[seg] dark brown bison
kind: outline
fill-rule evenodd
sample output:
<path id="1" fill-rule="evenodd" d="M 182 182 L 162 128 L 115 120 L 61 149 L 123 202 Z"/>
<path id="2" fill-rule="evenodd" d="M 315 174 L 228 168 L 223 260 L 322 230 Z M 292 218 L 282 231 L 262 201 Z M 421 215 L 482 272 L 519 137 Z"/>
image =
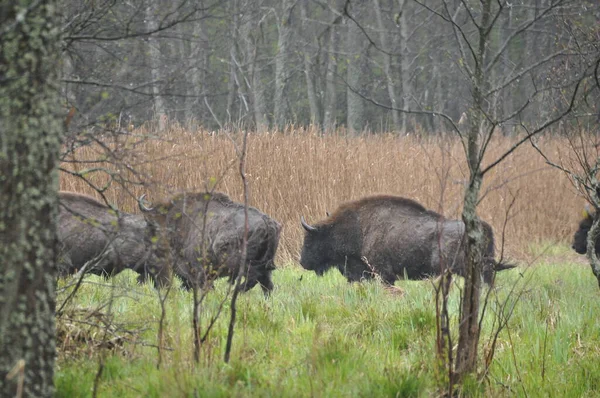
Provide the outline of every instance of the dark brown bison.
<path id="1" fill-rule="evenodd" d="M 587 241 L 588 233 L 592 225 L 595 215 L 590 213 L 586 208 L 584 211 L 584 218 L 580 221 L 579 225 L 579 229 L 575 232 L 572 247 L 577 253 L 582 254 L 587 254 Z M 600 255 L 600 240 L 595 241 L 595 251 L 597 256 Z"/>
<path id="2" fill-rule="evenodd" d="M 186 193 L 175 196 L 168 202 L 149 208 L 143 204 L 143 196 L 139 201 L 140 207 L 145 213 L 147 221 L 157 226 L 162 232 L 162 236 L 168 240 L 174 261 L 174 273 L 181 277 L 184 287 L 202 286 L 205 282 L 209 282 L 218 277 L 229 276 L 230 283 L 234 281 L 242 261 L 242 243 L 245 226 L 244 205 L 234 202 L 225 194 L 214 192 L 202 192 L 200 193 Z M 281 227 L 279 223 L 255 208 L 248 207 L 248 233 L 244 288 L 246 292 L 258 283 L 267 295 L 273 288 L 271 273 L 275 269 L 274 258 L 278 246 Z"/>
<path id="3" fill-rule="evenodd" d="M 143 216 L 117 212 L 106 205 L 91 197 L 73 192 L 59 192 L 59 202 L 60 200 L 58 223 L 59 253 L 59 275 L 63 276 L 74 273 L 86 266 L 87 272 L 98 275 L 108 276 L 117 274 L 126 269 L 130 269 L 140 274 L 139 281 L 143 281 L 151 275 L 158 287 L 168 282 L 169 278 L 158 251 L 152 242 L 152 230 Z"/>
<path id="4" fill-rule="evenodd" d="M 303 268 L 315 271 L 319 276 L 332 267 L 336 267 L 350 282 L 372 277 L 377 273 L 385 283 L 393 284 L 398 278 L 421 279 L 440 274 L 443 265 L 450 267 L 454 273 L 464 276 L 465 266 L 464 233 L 464 223 L 459 220 L 448 220 L 438 213 L 428 210 L 415 201 L 400 197 L 380 195 L 361 199 L 343 204 L 325 220 L 313 226 L 309 225 L 302 219 L 302 225 L 306 231 L 300 261 Z M 484 259 L 483 280 L 491 285 L 495 271 L 514 267 L 510 265 L 497 263 L 494 259 L 494 241 L 492 229 L 489 224 L 482 222 L 486 240 Z"/>

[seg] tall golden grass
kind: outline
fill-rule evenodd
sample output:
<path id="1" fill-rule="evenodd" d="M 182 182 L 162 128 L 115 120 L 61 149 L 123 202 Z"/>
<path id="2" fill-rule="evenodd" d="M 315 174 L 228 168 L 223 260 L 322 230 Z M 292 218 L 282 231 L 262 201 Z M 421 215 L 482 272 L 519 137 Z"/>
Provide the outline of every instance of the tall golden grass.
<path id="1" fill-rule="evenodd" d="M 326 212 L 334 210 L 340 203 L 376 193 L 386 193 L 409 197 L 450 218 L 460 218 L 462 194 L 468 174 L 464 153 L 460 140 L 447 136 L 427 138 L 384 134 L 353 137 L 338 135 L 320 136 L 316 130 L 291 128 L 281 133 L 249 133 L 246 170 L 249 187 L 250 204 L 281 222 L 284 226 L 278 255 L 280 264 L 297 260 L 303 238 L 300 217 L 304 216 L 309 223 L 325 218 Z M 125 178 L 132 178 L 133 169 L 143 174 L 146 186 L 112 184 L 105 192 L 107 199 L 118 208 L 131 212 L 137 212 L 136 196 L 146 192 L 151 200 L 163 200 L 174 192 L 204 190 L 213 186 L 238 201 L 243 200 L 243 188 L 239 173 L 239 159 L 235 149 L 241 147 L 241 133 L 187 131 L 177 126 L 172 126 L 160 135 L 148 129 L 138 129 L 134 134 L 160 137 L 135 146 L 121 142 L 108 145 L 120 148 L 123 157 L 116 163 L 102 162 L 103 167 Z M 524 145 L 487 174 L 485 178 L 479 215 L 494 227 L 498 247 L 506 218 L 505 253 L 519 261 L 528 255 L 531 244 L 569 242 L 576 227 L 584 202 L 564 174 L 550 167 L 530 145 Z M 484 161 L 484 166 L 496 159 L 515 143 L 514 139 L 499 137 L 491 143 Z M 62 173 L 60 184 L 62 190 L 74 191 L 99 196 L 81 179 Z M 547 138 L 540 143 L 552 158 L 564 157 L 568 150 L 568 142 L 560 138 Z M 75 152 L 74 158 L 78 160 L 102 159 L 104 151 L 98 145 L 83 147 Z M 64 164 L 64 168 L 81 171 L 96 164 Z M 105 173 L 88 173 L 88 177 L 97 182 L 109 180 Z M 514 206 L 507 212 L 514 199 Z"/>

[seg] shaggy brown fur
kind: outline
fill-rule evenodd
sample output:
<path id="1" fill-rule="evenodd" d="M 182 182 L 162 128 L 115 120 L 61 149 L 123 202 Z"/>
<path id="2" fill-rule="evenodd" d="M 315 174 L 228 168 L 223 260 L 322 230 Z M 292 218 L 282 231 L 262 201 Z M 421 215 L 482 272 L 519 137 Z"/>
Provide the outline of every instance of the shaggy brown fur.
<path id="1" fill-rule="evenodd" d="M 89 269 L 90 273 L 107 276 L 118 274 L 125 269 L 132 269 L 140 274 L 140 281 L 144 281 L 149 274 L 159 286 L 168 282 L 168 277 L 163 267 L 163 263 L 156 254 L 150 236 L 152 235 L 148 225 L 142 216 L 129 214 L 116 211 L 92 197 L 72 192 L 59 192 L 60 203 L 58 220 L 59 254 L 59 274 L 64 275 L 75 273 L 87 263 L 95 265 Z"/>
<path id="2" fill-rule="evenodd" d="M 300 262 L 305 269 L 313 270 L 320 275 L 335 266 L 350 282 L 379 275 L 385 283 L 392 284 L 397 278 L 420 279 L 439 274 L 448 268 L 458 275 L 464 276 L 465 268 L 465 252 L 464 223 L 460 220 L 448 220 L 440 214 L 426 209 L 418 203 L 408 198 L 385 195 L 377 195 L 342 204 L 331 216 L 312 227 L 305 225 L 306 232 Z M 494 240 L 492 228 L 487 223 L 481 222 L 486 242 L 484 257 L 483 278 L 486 283 L 492 284 L 495 271 L 513 267 L 509 265 L 497 263 L 494 259 Z"/>
<path id="3" fill-rule="evenodd" d="M 245 228 L 244 204 L 233 202 L 227 195 L 218 192 L 181 193 L 166 203 L 159 204 L 145 213 L 148 222 L 155 224 L 169 244 L 175 261 L 174 272 L 183 279 L 184 287 L 201 286 L 219 277 L 228 276 L 233 281 L 242 262 L 242 240 Z M 246 261 L 246 271 L 244 289 L 249 290 L 258 283 L 267 295 L 272 289 L 271 272 L 275 269 L 274 258 L 278 246 L 281 224 L 253 207 L 248 207 L 248 235 Z"/>

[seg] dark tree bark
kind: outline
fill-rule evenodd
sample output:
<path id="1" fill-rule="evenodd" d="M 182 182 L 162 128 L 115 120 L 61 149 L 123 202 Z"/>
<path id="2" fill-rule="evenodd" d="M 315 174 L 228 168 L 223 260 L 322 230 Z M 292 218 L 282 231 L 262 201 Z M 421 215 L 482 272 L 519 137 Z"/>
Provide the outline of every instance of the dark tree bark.
<path id="1" fill-rule="evenodd" d="M 53 369 L 56 350 L 54 318 L 55 304 L 55 284 L 57 189 L 57 162 L 60 145 L 60 127 L 55 106 L 58 102 L 56 87 L 58 40 L 56 2 L 51 0 L 4 2 L 0 4 L 0 188 L 0 301 L 0 396 L 19 396 L 48 397 L 53 395 Z"/>

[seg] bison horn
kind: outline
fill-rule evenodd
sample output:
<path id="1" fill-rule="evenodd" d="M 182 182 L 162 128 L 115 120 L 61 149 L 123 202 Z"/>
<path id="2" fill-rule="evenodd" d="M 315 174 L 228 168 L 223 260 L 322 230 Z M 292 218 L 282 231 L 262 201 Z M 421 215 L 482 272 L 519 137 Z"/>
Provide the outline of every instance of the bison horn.
<path id="1" fill-rule="evenodd" d="M 144 199 L 146 195 L 145 193 L 138 198 L 138 203 L 139 207 L 142 212 L 148 212 L 153 210 L 155 208 L 150 208 L 145 205 L 144 203 Z"/>
<path id="2" fill-rule="evenodd" d="M 304 229 L 309 232 L 315 232 L 317 229 L 314 227 L 307 224 L 303 216 L 301 218 L 301 223 Z"/>

